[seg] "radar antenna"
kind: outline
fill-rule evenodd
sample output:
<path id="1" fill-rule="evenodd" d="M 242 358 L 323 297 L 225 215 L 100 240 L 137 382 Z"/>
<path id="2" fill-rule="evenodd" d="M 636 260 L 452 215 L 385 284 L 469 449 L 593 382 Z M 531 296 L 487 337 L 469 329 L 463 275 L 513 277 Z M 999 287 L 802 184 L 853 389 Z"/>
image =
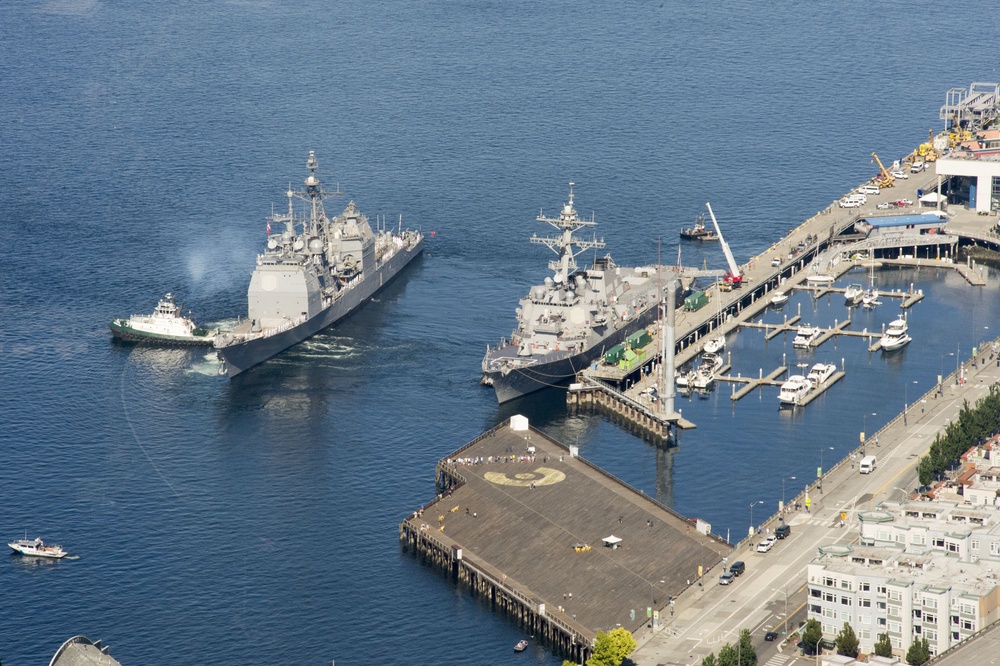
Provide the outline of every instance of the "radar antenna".
<path id="1" fill-rule="evenodd" d="M 596 234 L 593 239 L 588 241 L 575 238 L 574 233 L 583 227 L 596 226 L 593 217 L 589 220 L 579 218 L 573 204 L 574 195 L 573 191 L 574 183 L 570 182 L 569 200 L 564 206 L 558 218 L 545 217 L 540 211 L 537 221 L 546 223 L 563 233 L 557 237 L 539 237 L 535 235 L 529 240 L 533 243 L 546 245 L 551 250 L 561 257 L 557 260 L 550 261 L 548 267 L 555 272 L 555 282 L 565 284 L 571 274 L 577 270 L 576 256 L 590 248 L 605 248 L 605 241 L 596 239 Z"/>

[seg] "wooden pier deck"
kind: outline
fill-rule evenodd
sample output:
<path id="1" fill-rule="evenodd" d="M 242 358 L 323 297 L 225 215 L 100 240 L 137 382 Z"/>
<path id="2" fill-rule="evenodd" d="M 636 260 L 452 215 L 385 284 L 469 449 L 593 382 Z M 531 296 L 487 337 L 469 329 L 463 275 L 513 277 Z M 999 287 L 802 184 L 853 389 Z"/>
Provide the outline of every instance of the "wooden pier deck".
<path id="1" fill-rule="evenodd" d="M 404 520 L 399 529 L 402 546 L 451 571 L 453 575 L 513 614 L 574 659 L 583 660 L 596 633 L 619 625 L 633 631 L 647 623 L 646 608 L 663 609 L 670 598 L 697 584 L 699 565 L 710 576 L 733 548 L 724 539 L 698 531 L 698 525 L 582 459 L 536 429 L 519 429 L 518 417 L 512 417 L 440 462 L 437 470 L 438 498 Z M 602 540 L 613 535 L 622 541 L 614 548 L 603 545 Z"/>

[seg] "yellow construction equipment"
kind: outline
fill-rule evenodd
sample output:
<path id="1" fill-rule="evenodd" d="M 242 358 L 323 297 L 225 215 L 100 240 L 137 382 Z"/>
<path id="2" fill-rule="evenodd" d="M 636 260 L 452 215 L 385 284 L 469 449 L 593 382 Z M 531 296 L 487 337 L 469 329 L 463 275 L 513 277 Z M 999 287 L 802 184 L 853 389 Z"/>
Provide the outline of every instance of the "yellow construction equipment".
<path id="1" fill-rule="evenodd" d="M 884 166 L 874 151 L 871 154 L 874 162 L 878 164 L 880 171 L 880 175 L 875 178 L 876 184 L 881 188 L 888 188 L 893 187 L 895 183 L 895 179 Z"/>
<path id="2" fill-rule="evenodd" d="M 934 139 L 933 130 L 928 130 L 928 141 L 919 145 L 916 154 L 919 158 L 926 162 L 932 162 L 936 161 L 938 157 L 938 153 L 934 146 Z"/>

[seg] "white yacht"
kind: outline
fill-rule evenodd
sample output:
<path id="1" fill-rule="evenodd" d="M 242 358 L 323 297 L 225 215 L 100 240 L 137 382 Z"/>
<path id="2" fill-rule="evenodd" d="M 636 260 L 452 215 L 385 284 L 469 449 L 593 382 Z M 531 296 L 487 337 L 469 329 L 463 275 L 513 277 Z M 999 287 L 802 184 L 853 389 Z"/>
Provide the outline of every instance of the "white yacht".
<path id="1" fill-rule="evenodd" d="M 886 351 L 890 351 L 898 349 L 904 346 L 910 342 L 912 338 L 908 334 L 908 326 L 905 318 L 901 317 L 890 323 L 880 340 L 882 349 Z"/>
<path id="2" fill-rule="evenodd" d="M 833 283 L 835 279 L 834 277 L 829 275 L 823 274 L 815 274 L 813 275 L 809 275 L 806 280 L 808 284 L 817 285 L 828 285 Z"/>
<path id="3" fill-rule="evenodd" d="M 693 388 L 703 390 L 710 388 L 715 383 L 715 373 L 724 363 L 723 359 L 719 356 L 713 353 L 706 352 L 702 356 L 702 361 L 701 363 L 690 379 L 690 384 Z"/>
<path id="4" fill-rule="evenodd" d="M 836 371 L 836 366 L 832 364 L 817 363 L 812 367 L 807 376 L 807 379 L 815 386 L 819 386 L 828 380 Z"/>
<path id="5" fill-rule="evenodd" d="M 793 341 L 793 347 L 805 349 L 810 348 L 815 340 L 820 336 L 822 332 L 820 328 L 807 325 L 805 326 L 800 326 Z"/>
<path id="6" fill-rule="evenodd" d="M 809 392 L 813 388 L 813 384 L 805 377 L 801 375 L 792 375 L 781 385 L 778 397 L 780 403 L 784 405 L 799 405 L 804 398 Z"/>
<path id="7" fill-rule="evenodd" d="M 862 300 L 865 294 L 865 288 L 860 284 L 850 284 L 845 290 L 845 302 L 848 307 L 853 307 L 858 305 Z"/>
<path id="8" fill-rule="evenodd" d="M 862 298 L 862 306 L 867 309 L 873 309 L 882 303 L 879 300 L 879 293 L 877 289 L 871 288 L 865 292 Z"/>
<path id="9" fill-rule="evenodd" d="M 63 550 L 61 546 L 54 544 L 45 544 L 41 538 L 29 539 L 26 538 L 17 540 L 8 544 L 13 550 L 23 555 L 29 556 L 59 559 L 66 556 L 67 552 Z"/>
<path id="10" fill-rule="evenodd" d="M 775 308 L 779 307 L 783 305 L 789 300 L 789 296 L 786 292 L 780 291 L 775 291 L 771 299 L 771 303 Z"/>

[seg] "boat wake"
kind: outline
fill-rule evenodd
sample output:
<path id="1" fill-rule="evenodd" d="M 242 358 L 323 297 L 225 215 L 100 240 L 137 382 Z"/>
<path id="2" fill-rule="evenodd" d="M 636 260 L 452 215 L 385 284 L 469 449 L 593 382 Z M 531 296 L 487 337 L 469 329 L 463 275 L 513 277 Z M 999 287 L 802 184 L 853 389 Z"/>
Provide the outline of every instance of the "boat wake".
<path id="1" fill-rule="evenodd" d="M 213 349 L 203 355 L 201 359 L 195 362 L 187 369 L 187 373 L 195 375 L 199 375 L 217 377 L 220 373 L 222 364 Z"/>

